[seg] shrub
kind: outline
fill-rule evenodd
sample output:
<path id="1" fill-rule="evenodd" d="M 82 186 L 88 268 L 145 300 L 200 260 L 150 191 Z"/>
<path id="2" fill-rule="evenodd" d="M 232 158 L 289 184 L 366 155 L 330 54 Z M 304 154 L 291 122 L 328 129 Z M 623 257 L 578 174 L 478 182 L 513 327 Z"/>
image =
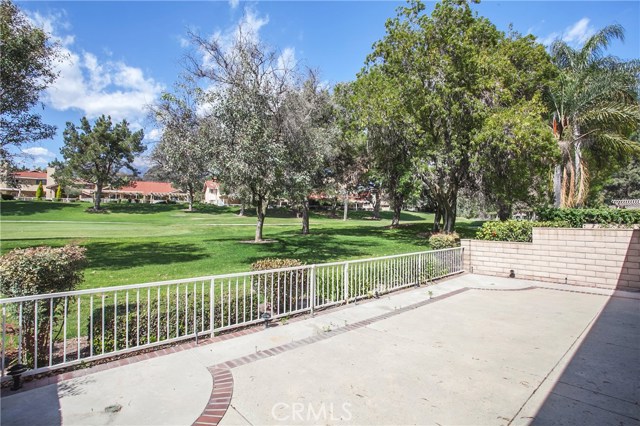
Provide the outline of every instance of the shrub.
<path id="1" fill-rule="evenodd" d="M 11 194 L 2 194 L 0 195 L 2 200 L 14 200 L 14 196 Z"/>
<path id="2" fill-rule="evenodd" d="M 58 200 L 62 198 L 62 186 L 59 185 L 57 189 L 55 194 L 55 198 Z"/>
<path id="3" fill-rule="evenodd" d="M 258 292 L 257 286 L 261 286 L 260 292 L 264 293 L 264 288 L 268 289 L 265 299 L 265 305 L 272 309 L 276 313 L 281 313 L 301 308 L 302 301 L 306 295 L 307 270 L 303 269 L 277 272 L 265 276 L 261 275 L 254 281 L 254 291 Z M 287 259 L 267 258 L 254 262 L 251 266 L 252 271 L 257 271 L 304 266 L 298 259 Z M 270 290 L 273 283 L 273 291 Z"/>
<path id="4" fill-rule="evenodd" d="M 52 248 L 47 246 L 24 249 L 15 249 L 0 257 L 0 292 L 3 297 L 14 297 L 68 291 L 72 290 L 83 280 L 81 269 L 85 263 L 85 248 L 69 245 L 61 248 Z M 63 298 L 55 298 L 52 305 L 48 303 L 38 303 L 38 362 L 45 362 L 48 355 L 49 339 L 49 317 L 52 312 L 55 320 L 59 316 L 54 314 L 60 310 Z M 33 360 L 35 344 L 35 302 L 23 302 L 22 323 L 22 329 L 26 361 L 30 364 Z M 59 326 L 54 319 L 53 327 Z"/>
<path id="5" fill-rule="evenodd" d="M 537 211 L 536 213 L 541 220 L 548 221 L 566 221 L 573 227 L 581 228 L 585 224 L 616 225 L 631 225 L 640 224 L 640 210 L 628 209 L 598 208 L 600 209 L 567 209 L 545 208 Z"/>
<path id="6" fill-rule="evenodd" d="M 163 296 L 160 301 L 153 299 L 149 301 L 141 300 L 139 311 L 139 318 L 135 303 L 130 303 L 127 312 L 127 305 L 123 302 L 117 304 L 117 325 L 114 320 L 115 316 L 113 303 L 105 303 L 104 316 L 104 352 L 103 347 L 102 306 L 95 308 L 93 312 L 93 327 L 91 323 L 91 316 L 87 320 L 88 336 L 92 336 L 93 355 L 107 353 L 125 348 L 138 346 L 187 335 L 193 335 L 194 329 L 198 331 L 209 330 L 210 326 L 209 295 L 205 293 L 203 311 L 201 296 L 197 297 L 194 316 L 194 304 L 192 296 L 188 300 L 187 307 L 181 300 L 176 311 L 175 295 L 167 306 Z M 259 318 L 258 300 L 255 294 L 248 293 L 244 296 L 225 298 L 224 302 L 217 300 L 214 304 L 214 330 L 243 322 L 245 311 L 247 320 Z M 117 338 L 117 348 L 114 344 L 114 327 Z M 160 310 L 160 319 L 158 323 L 158 310 Z M 238 318 L 236 322 L 236 312 Z"/>
<path id="7" fill-rule="evenodd" d="M 40 182 L 36 190 L 35 196 L 37 200 L 41 200 L 43 197 L 44 191 L 42 183 Z"/>
<path id="8" fill-rule="evenodd" d="M 503 241 L 516 242 L 532 242 L 532 229 L 535 227 L 570 227 L 569 223 L 564 221 L 550 222 L 518 221 L 510 220 L 505 222 L 495 221 L 485 222 L 481 228 L 477 232 L 475 238 L 481 240 Z"/>
<path id="9" fill-rule="evenodd" d="M 437 233 L 430 236 L 429 241 L 430 246 L 433 250 L 437 250 L 456 247 L 459 246 L 460 238 L 458 234 L 454 232 L 449 234 L 441 233 Z"/>

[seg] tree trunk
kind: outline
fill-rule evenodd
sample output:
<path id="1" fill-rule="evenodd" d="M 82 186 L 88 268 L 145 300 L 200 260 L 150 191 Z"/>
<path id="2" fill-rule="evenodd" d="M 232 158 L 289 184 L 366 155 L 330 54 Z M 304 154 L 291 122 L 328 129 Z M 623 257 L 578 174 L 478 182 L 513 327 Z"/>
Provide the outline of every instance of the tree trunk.
<path id="1" fill-rule="evenodd" d="M 102 184 L 96 184 L 96 188 L 94 196 L 94 210 L 98 211 L 99 210 L 101 209 L 101 201 L 103 186 Z"/>
<path id="2" fill-rule="evenodd" d="M 554 207 L 559 208 L 561 207 L 562 199 L 562 165 L 556 165 L 554 169 L 553 183 L 554 197 Z"/>
<path id="3" fill-rule="evenodd" d="M 453 232 L 455 228 L 455 224 L 457 215 L 457 193 L 450 195 L 447 199 L 443 206 L 443 219 L 444 219 L 442 231 L 448 234 Z"/>
<path id="4" fill-rule="evenodd" d="M 310 233 L 309 228 L 309 203 L 308 198 L 305 198 L 305 199 L 302 204 L 302 232 L 301 230 L 302 235 L 307 235 Z"/>
<path id="5" fill-rule="evenodd" d="M 440 224 L 442 217 L 442 212 L 440 207 L 439 204 L 436 208 L 434 217 L 434 221 L 432 229 L 432 232 L 435 233 L 440 232 L 441 228 Z"/>
<path id="6" fill-rule="evenodd" d="M 188 185 L 188 211 L 192 212 L 193 210 L 193 206 L 194 190 L 192 185 Z"/>
<path id="7" fill-rule="evenodd" d="M 375 199 L 373 207 L 373 218 L 377 220 L 381 219 L 380 218 L 381 200 L 382 199 L 380 190 L 379 189 L 375 196 Z"/>
<path id="8" fill-rule="evenodd" d="M 258 202 L 256 208 L 257 216 L 257 220 L 255 236 L 255 242 L 259 242 L 263 241 L 263 227 L 267 212 L 267 201 L 260 197 L 258 197 Z"/>
<path id="9" fill-rule="evenodd" d="M 507 203 L 499 202 L 498 205 L 498 217 L 500 221 L 505 221 L 511 218 L 512 214 L 512 205 Z"/>
<path id="10" fill-rule="evenodd" d="M 343 221 L 346 221 L 348 218 L 348 203 L 349 205 L 348 191 L 345 191 L 343 197 Z"/>
<path id="11" fill-rule="evenodd" d="M 399 226 L 400 222 L 400 216 L 404 198 L 402 194 L 395 193 L 397 194 L 392 194 L 392 200 L 391 198 L 392 204 L 393 216 L 392 218 L 391 227 L 395 227 Z"/>
<path id="12" fill-rule="evenodd" d="M 245 215 L 245 204 L 243 203 L 241 203 L 240 212 L 239 210 L 238 216 L 242 216 L 241 217 Z"/>
<path id="13" fill-rule="evenodd" d="M 577 207 L 581 207 L 586 196 L 585 189 L 583 172 L 582 167 L 582 155 L 581 142 L 575 142 L 574 159 L 575 166 L 574 164 L 575 171 L 574 176 L 576 193 L 575 194 L 575 201 L 574 205 Z"/>

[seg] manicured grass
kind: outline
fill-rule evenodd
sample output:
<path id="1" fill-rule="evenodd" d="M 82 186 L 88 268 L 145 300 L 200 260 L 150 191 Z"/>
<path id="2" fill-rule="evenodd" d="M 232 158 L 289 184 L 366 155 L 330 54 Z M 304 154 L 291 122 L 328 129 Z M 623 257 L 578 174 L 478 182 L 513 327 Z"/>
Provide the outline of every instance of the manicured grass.
<path id="1" fill-rule="evenodd" d="M 321 214 L 313 214 L 311 218 L 311 236 L 300 236 L 300 220 L 286 210 L 269 211 L 263 237 L 276 241 L 268 244 L 247 244 L 240 241 L 253 239 L 255 228 L 255 216 L 238 217 L 234 208 L 201 206 L 193 213 L 185 212 L 183 205 L 108 204 L 109 214 L 95 214 L 84 212 L 91 205 L 84 203 L 65 203 L 2 201 L 0 205 L 0 235 L 3 253 L 14 248 L 42 245 L 60 246 L 74 242 L 87 248 L 88 264 L 82 289 L 244 271 L 249 270 L 251 263 L 264 257 L 279 257 L 298 258 L 307 264 L 410 252 L 428 249 L 428 240 L 418 235 L 431 229 L 433 214 L 403 212 L 400 229 L 389 229 L 390 212 L 383 212 L 383 221 L 369 220 L 370 212 L 350 212 L 348 221 L 333 219 Z M 461 221 L 458 231 L 464 236 L 471 235 L 478 224 Z"/>

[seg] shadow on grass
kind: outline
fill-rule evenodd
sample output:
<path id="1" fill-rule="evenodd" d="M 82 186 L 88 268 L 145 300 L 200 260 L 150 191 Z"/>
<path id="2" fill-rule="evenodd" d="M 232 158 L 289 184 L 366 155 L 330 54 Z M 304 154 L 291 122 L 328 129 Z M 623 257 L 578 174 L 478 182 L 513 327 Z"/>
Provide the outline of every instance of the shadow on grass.
<path id="1" fill-rule="evenodd" d="M 89 204 L 79 203 L 64 203 L 45 201 L 2 201 L 0 204 L 1 217 L 8 218 L 14 216 L 26 216 L 36 214 L 52 212 L 70 208 L 72 206 L 82 209 L 86 208 Z"/>
<path id="2" fill-rule="evenodd" d="M 209 256 L 203 250 L 192 244 L 151 242 L 145 243 L 91 242 L 83 245 L 87 248 L 88 268 L 114 270 L 118 270 L 148 265 L 163 265 L 188 262 L 203 259 Z"/>

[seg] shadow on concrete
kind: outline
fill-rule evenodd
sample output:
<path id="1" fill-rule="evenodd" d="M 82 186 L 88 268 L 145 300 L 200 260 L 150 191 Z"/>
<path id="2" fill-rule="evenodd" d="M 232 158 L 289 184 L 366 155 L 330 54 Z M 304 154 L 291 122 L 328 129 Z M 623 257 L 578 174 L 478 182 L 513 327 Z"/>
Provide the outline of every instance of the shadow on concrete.
<path id="1" fill-rule="evenodd" d="M 531 425 L 640 425 L 640 300 L 622 292 L 618 292 L 616 296 L 611 297 L 600 314 L 533 419 Z"/>
<path id="2" fill-rule="evenodd" d="M 24 391 L 14 392 L 7 390 L 2 390 L 1 411 L 0 417 L 3 425 L 22 426 L 57 426 L 62 424 L 61 409 L 59 401 L 58 387 L 61 385 L 54 384 L 40 388 L 27 391 L 28 385 L 26 383 Z M 20 406 L 20 410 L 15 408 Z"/>

